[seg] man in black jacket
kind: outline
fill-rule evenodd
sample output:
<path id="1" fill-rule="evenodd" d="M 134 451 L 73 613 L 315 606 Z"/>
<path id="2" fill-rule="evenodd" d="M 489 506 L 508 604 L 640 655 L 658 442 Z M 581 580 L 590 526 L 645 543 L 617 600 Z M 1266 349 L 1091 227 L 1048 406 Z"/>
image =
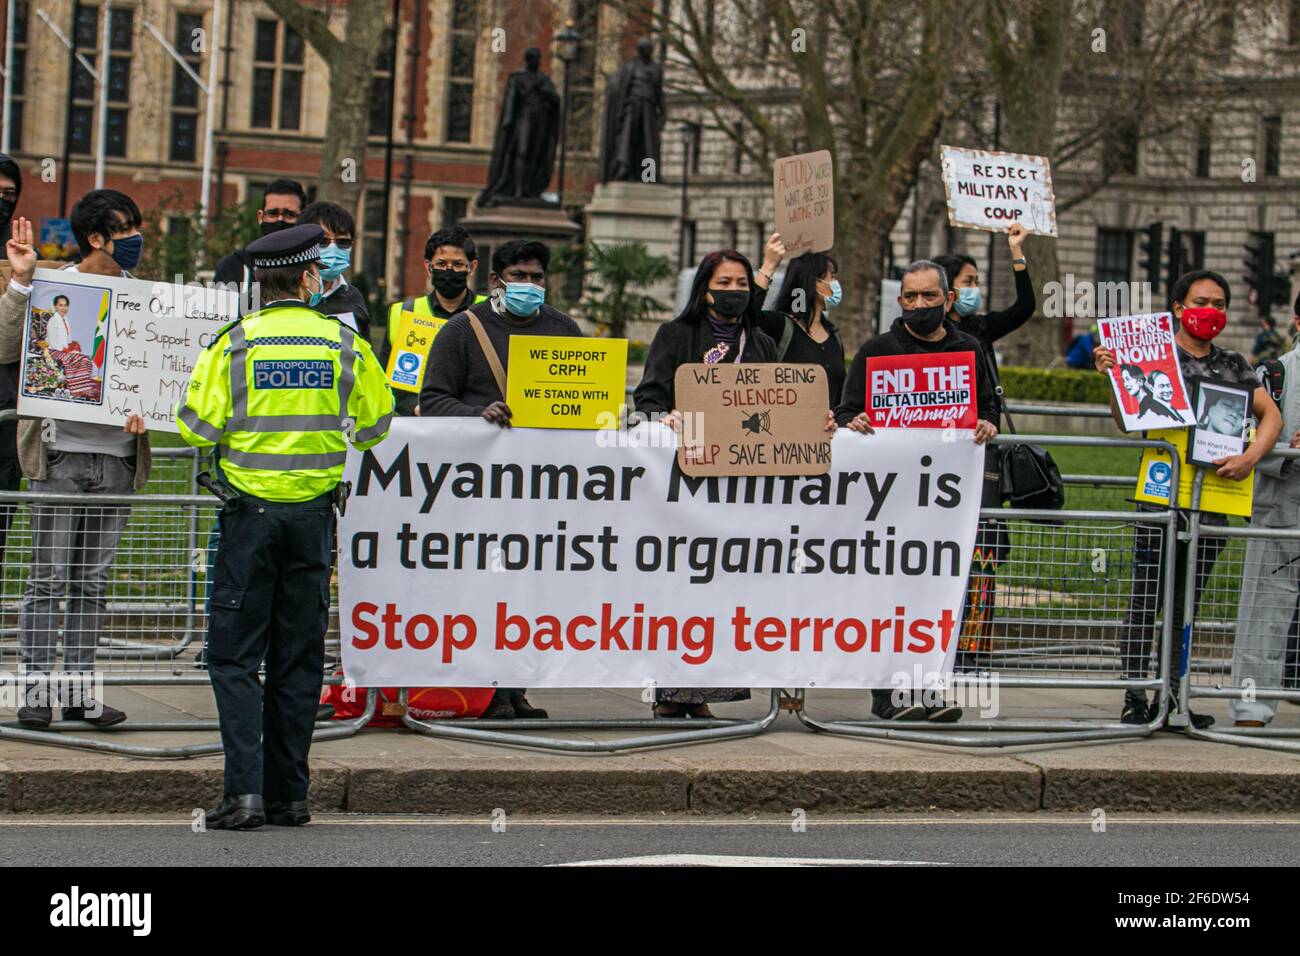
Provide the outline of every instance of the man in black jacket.
<path id="1" fill-rule="evenodd" d="M 889 331 L 866 342 L 859 349 L 850 366 L 843 396 L 836 412 L 837 424 L 867 435 L 873 431 L 865 411 L 867 359 L 873 357 L 967 351 L 975 353 L 977 421 L 974 438 L 978 445 L 997 435 L 995 390 L 986 363 L 980 359 L 981 347 L 978 340 L 960 330 L 946 315 L 955 297 L 955 292 L 949 288 L 944 270 L 933 261 L 920 260 L 907 267 L 902 276 L 898 301 L 903 311 Z M 894 702 L 890 689 L 874 689 L 872 713 L 877 717 L 895 720 L 924 719 L 947 722 L 959 720 L 961 709 L 947 704 L 925 707 L 914 701 Z"/>
<path id="2" fill-rule="evenodd" d="M 583 336 L 581 329 L 571 317 L 544 303 L 546 270 L 550 254 L 546 245 L 536 241 L 515 240 L 502 245 L 493 252 L 488 301 L 475 304 L 449 319 L 434 339 L 420 396 L 419 413 L 421 417 L 480 417 L 503 428 L 509 428 L 512 413 L 506 402 L 506 372 L 509 360 L 509 342 L 512 335 Z M 484 719 L 547 718 L 547 711 L 530 705 L 522 688 L 500 688 L 483 714 Z"/>
<path id="3" fill-rule="evenodd" d="M 256 212 L 262 236 L 296 225 L 306 202 L 306 193 L 298 182 L 287 179 L 276 179 L 264 188 L 262 207 Z M 252 261 L 244 249 L 238 249 L 222 258 L 214 270 L 214 281 L 235 289 L 240 293 L 240 305 L 241 313 L 254 310 L 257 306 L 248 299 L 253 269 Z"/>

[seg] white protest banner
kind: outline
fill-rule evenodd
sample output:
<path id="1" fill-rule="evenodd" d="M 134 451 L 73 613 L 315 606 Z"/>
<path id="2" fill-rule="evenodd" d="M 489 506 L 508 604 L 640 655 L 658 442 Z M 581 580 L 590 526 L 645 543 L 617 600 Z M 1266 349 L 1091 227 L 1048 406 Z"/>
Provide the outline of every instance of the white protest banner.
<path id="1" fill-rule="evenodd" d="M 676 437 L 662 424 L 648 423 L 624 432 L 501 430 L 479 419 L 397 419 L 387 440 L 366 453 L 350 452 L 345 474 L 353 492 L 339 524 L 340 624 L 345 674 L 359 686 L 639 687 L 643 686 L 842 687 L 939 686 L 951 669 L 981 497 L 984 450 L 965 435 L 955 442 L 942 430 L 899 430 L 867 436 L 841 430 L 834 435 L 833 468 L 827 475 L 688 478 L 674 467 Z"/>
<path id="2" fill-rule="evenodd" d="M 199 354 L 226 325 L 238 318 L 238 294 L 230 290 L 78 273 L 67 270 L 36 270 L 25 323 L 18 405 L 19 415 L 121 426 L 132 412 L 141 416 L 149 429 L 176 432 L 173 410 L 182 397 Z"/>
<path id="3" fill-rule="evenodd" d="M 1126 432 L 1195 425 L 1195 418 L 1175 350 L 1174 321 L 1170 312 L 1098 319 L 1097 323 L 1102 347 L 1115 351 L 1115 365 L 1108 371 L 1112 389 L 1121 410 Z"/>
<path id="4" fill-rule="evenodd" d="M 1046 157 L 1004 152 L 984 151 L 943 145 L 941 149 L 943 178 L 947 195 L 949 221 L 953 226 L 1001 232 L 1018 222 L 1030 233 L 1055 237 L 1057 233 L 1055 206 L 1049 161 Z"/>

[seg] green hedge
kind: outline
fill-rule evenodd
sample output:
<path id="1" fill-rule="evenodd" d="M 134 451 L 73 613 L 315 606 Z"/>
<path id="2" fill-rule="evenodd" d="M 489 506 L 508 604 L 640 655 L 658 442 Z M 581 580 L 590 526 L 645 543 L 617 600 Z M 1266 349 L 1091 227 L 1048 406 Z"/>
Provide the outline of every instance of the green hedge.
<path id="1" fill-rule="evenodd" d="M 1066 369 L 1049 371 L 1031 367 L 1001 367 L 1000 376 L 1005 395 L 1009 399 L 1023 401 L 1055 401 L 1097 404 L 1109 404 L 1110 389 L 1106 378 L 1094 371 L 1072 370 Z"/>

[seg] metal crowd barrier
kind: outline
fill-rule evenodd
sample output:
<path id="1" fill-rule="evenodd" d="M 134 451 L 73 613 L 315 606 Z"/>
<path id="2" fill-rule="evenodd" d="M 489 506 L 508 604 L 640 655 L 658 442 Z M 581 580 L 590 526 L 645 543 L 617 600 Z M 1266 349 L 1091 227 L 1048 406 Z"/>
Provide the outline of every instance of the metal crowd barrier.
<path id="1" fill-rule="evenodd" d="M 93 495 L 0 492 L 0 524 L 5 530 L 0 567 L 0 667 L 16 675 L 21 657 L 18 639 L 21 615 L 33 633 L 49 635 L 46 665 L 50 670 L 75 670 L 66 653 L 81 627 L 98 636 L 93 668 L 104 686 L 208 686 L 208 674 L 197 659 L 206 635 L 206 585 L 208 538 L 217 510 L 212 497 L 191 494 L 199 457 L 190 449 L 156 449 L 149 485 L 143 494 Z M 138 757 L 181 758 L 222 752 L 220 742 L 153 746 L 113 740 L 116 735 L 140 731 L 187 732 L 219 730 L 216 719 L 150 720 L 129 718 L 109 730 L 85 737 L 91 726 L 79 721 L 54 720 L 47 731 L 22 727 L 15 720 L 0 722 L 0 739 L 39 743 Z M 64 529 L 57 538 L 73 535 L 80 563 L 67 563 L 54 554 L 41 565 L 49 570 L 36 587 L 27 610 L 23 610 L 32 560 L 33 522 L 50 529 L 70 520 L 79 521 L 79 530 Z M 318 724 L 313 739 L 324 740 L 351 736 L 368 723 L 377 708 L 377 692 L 368 693 L 364 711 L 358 718 Z M 323 673 L 324 683 L 338 683 L 342 679 Z"/>
<path id="2" fill-rule="evenodd" d="M 1176 512 L 1135 512 L 1118 490 L 1133 494 L 1134 477 L 1082 476 L 1067 479 L 1068 506 L 1077 492 L 1099 487 L 1128 510 L 1071 508 L 1059 511 L 999 508 L 982 508 L 980 544 L 987 546 L 977 560 L 967 601 L 987 615 L 985 626 L 971 636 L 979 643 L 959 655 L 952 683 L 954 692 L 996 680 L 996 687 L 1083 690 L 1114 693 L 1113 712 L 1122 709 L 1118 691 L 1156 692 L 1158 705 L 1147 724 L 1123 724 L 1116 718 L 979 718 L 967 707 L 962 719 L 954 723 L 813 717 L 806 692 L 795 711 L 799 720 L 815 730 L 860 737 L 975 747 L 994 747 L 1144 737 L 1165 723 L 1173 617 L 1156 614 L 1142 632 L 1140 676 L 1125 676 L 1122 664 L 1126 606 L 1134 586 L 1150 578 L 1133 560 L 1135 536 L 1176 532 Z M 1046 446 L 1174 449 L 1163 441 L 1092 436 L 1015 435 L 995 438 L 994 445 L 1029 443 Z M 1160 550 L 1162 606 L 1172 607 L 1172 548 Z M 1174 454 L 1172 482 L 1177 482 L 1179 461 Z M 1151 646 L 1159 647 L 1153 669 L 1149 658 Z"/>
<path id="3" fill-rule="evenodd" d="M 813 730 L 868 738 L 985 747 L 1145 737 L 1164 722 L 1171 675 L 1186 673 L 1170 723 L 1186 725 L 1189 698 L 1241 696 L 1240 685 L 1223 686 L 1236 633 L 1242 562 L 1249 542 L 1294 541 L 1300 549 L 1300 531 L 1269 532 L 1248 528 L 1212 529 L 1229 540 L 1198 606 L 1195 640 L 1175 645 L 1176 623 L 1164 612 L 1142 632 L 1142 673 L 1126 677 L 1123 672 L 1126 604 L 1140 571 L 1133 558 L 1135 534 L 1162 534 L 1172 542 L 1178 533 L 1175 512 L 1134 512 L 1131 500 L 1135 477 L 1067 474 L 1067 510 L 983 509 L 980 524 L 999 523 L 1007 534 L 991 577 L 989 645 L 964 654 L 954 684 L 972 684 L 996 673 L 999 688 L 1084 690 L 1117 695 L 1122 690 L 1154 691 L 1159 705 L 1146 725 L 1092 717 L 967 718 L 949 725 L 814 717 L 806 692 L 771 689 L 767 712 L 756 718 L 674 721 L 646 718 L 516 720 L 420 720 L 404 712 L 403 725 L 422 735 L 565 752 L 602 753 L 751 736 L 764 732 L 785 709 Z M 96 660 L 106 685 L 208 685 L 207 672 L 195 663 L 206 632 L 207 549 L 217 504 L 208 496 L 191 494 L 199 457 L 190 449 L 158 449 L 146 494 L 95 497 L 105 514 L 129 504 L 130 513 L 105 582 L 106 607 Z M 32 509 L 85 507 L 85 497 L 0 492 L 0 511 L 10 516 L 0 575 L 0 663 L 17 661 L 18 616 L 30 563 Z M 187 757 L 221 752 L 220 742 L 154 747 L 113 741 L 114 734 L 135 731 L 216 731 L 216 720 L 129 721 L 92 737 L 81 722 L 55 721 L 47 732 L 0 722 L 0 737 L 144 757 Z M 1001 435 L 994 443 L 1172 450 L 1163 442 L 1103 436 Z M 1279 739 L 1299 733 L 1284 729 L 1193 731 L 1193 737 L 1259 746 L 1296 747 Z M 318 725 L 315 740 L 350 736 L 366 725 L 377 709 L 377 692 L 371 689 L 360 717 Z M 1163 608 L 1172 608 L 1176 548 L 1159 547 Z M 587 733 L 627 730 L 644 732 L 612 740 L 570 739 L 537 732 L 566 730 Z M 1299 701 L 1300 691 L 1284 686 L 1258 686 L 1259 699 Z M 1079 409 L 1012 405 L 1012 412 L 1076 415 Z M 326 654 L 338 655 L 337 611 L 334 607 Z M 339 683 L 343 679 L 327 672 L 322 682 Z M 1183 537 L 1196 539 L 1199 521 Z"/>

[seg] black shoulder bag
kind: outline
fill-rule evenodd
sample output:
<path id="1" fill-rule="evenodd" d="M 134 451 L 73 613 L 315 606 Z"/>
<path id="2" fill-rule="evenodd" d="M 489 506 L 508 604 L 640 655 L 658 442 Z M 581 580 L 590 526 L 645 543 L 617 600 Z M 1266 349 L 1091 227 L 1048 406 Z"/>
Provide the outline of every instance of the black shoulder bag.
<path id="1" fill-rule="evenodd" d="M 1063 507 L 1065 499 L 1064 485 L 1059 469 L 1049 453 L 1042 447 L 1025 443 L 1001 445 L 1000 466 L 1001 494 L 1013 507 L 1031 509 L 1058 510 Z M 993 381 L 999 409 L 1006 419 L 1009 434 L 1013 435 L 1017 433 L 1011 414 L 1007 408 L 999 377 L 991 361 L 986 359 L 986 366 Z"/>

